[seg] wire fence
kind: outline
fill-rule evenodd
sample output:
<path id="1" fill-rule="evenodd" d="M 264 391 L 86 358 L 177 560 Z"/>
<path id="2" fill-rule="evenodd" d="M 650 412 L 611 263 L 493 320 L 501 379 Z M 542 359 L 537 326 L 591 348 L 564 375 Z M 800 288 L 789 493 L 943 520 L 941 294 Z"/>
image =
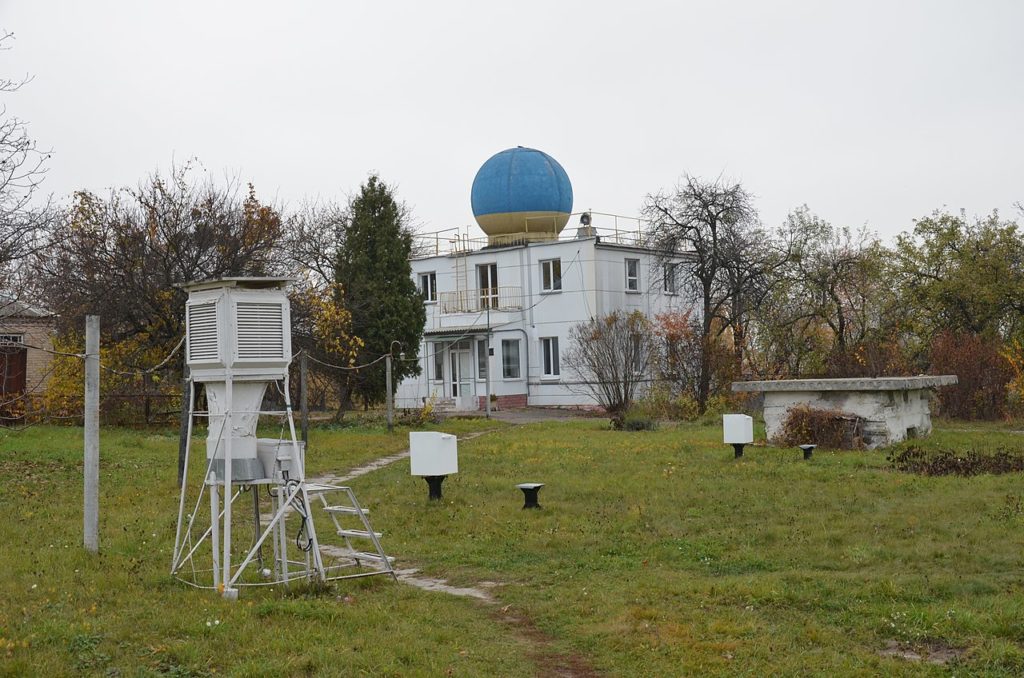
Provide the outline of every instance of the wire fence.
<path id="1" fill-rule="evenodd" d="M 147 366 L 128 359 L 108 358 L 112 345 L 101 346 L 100 422 L 104 425 L 139 427 L 164 427 L 178 422 L 188 405 L 183 349 L 185 338 L 181 337 L 169 351 Z M 0 349 L 34 350 L 49 356 L 45 370 L 27 379 L 23 389 L 10 391 L 0 388 L 0 427 L 22 428 L 43 424 L 82 425 L 84 420 L 85 397 L 83 389 L 85 352 L 21 343 L 1 343 Z M 307 403 L 311 411 L 335 411 L 340 407 L 341 385 L 364 370 L 382 367 L 390 353 L 384 353 L 360 363 L 339 364 L 300 349 L 294 356 L 290 365 L 289 385 L 291 403 L 297 403 L 302 385 L 299 363 L 304 354 L 309 365 L 305 383 Z M 285 398 L 279 388 L 266 391 L 265 406 L 271 409 L 283 409 Z M 205 407 L 203 390 L 199 388 L 194 406 L 200 409 Z"/>

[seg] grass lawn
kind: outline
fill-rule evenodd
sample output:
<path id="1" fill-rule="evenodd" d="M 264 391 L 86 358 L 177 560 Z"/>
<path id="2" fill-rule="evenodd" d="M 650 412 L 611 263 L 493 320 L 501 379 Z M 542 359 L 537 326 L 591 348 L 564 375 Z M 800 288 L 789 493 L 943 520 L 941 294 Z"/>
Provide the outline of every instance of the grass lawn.
<path id="1" fill-rule="evenodd" d="M 234 605 L 174 582 L 167 575 L 174 530 L 176 434 L 102 430 L 101 556 L 92 558 L 81 550 L 81 430 L 43 427 L 0 435 L 1 508 L 8 519 L 0 525 L 0 675 L 230 675 L 505 676 L 553 675 L 552 658 L 563 657 L 577 675 L 936 675 L 955 674 L 1018 675 L 1024 674 L 1024 492 L 1020 475 L 927 478 L 892 472 L 882 452 L 817 452 L 805 463 L 799 451 L 750 446 L 739 462 L 720 440 L 720 428 L 689 425 L 648 432 L 612 432 L 601 419 L 511 427 L 460 444 L 460 473 L 446 480 L 444 501 L 428 503 L 426 486 L 402 462 L 351 481 L 399 567 L 415 566 L 460 586 L 497 581 L 494 604 L 420 590 L 379 577 L 347 583 L 315 596 L 289 595 L 282 590 L 246 589 Z M 338 472 L 406 447 L 406 429 L 390 435 L 378 428 L 311 431 L 309 473 Z M 1024 436 L 989 427 L 952 423 L 925 444 L 1024 449 Z M 516 482 L 542 481 L 541 511 L 524 511 Z M 881 656 L 886 651 L 956 655 L 945 665 Z M 496 427 L 495 422 L 458 420 L 440 428 L 462 433 Z"/>

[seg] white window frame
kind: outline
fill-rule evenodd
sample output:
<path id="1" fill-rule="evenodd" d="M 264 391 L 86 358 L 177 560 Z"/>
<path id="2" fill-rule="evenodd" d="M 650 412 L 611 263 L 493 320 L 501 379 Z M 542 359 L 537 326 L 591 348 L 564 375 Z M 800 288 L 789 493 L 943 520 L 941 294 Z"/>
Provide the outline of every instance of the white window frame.
<path id="1" fill-rule="evenodd" d="M 0 334 L 0 347 L 8 345 L 24 345 L 24 334 Z"/>
<path id="2" fill-rule="evenodd" d="M 663 263 L 663 292 L 667 295 L 674 295 L 678 294 L 678 282 L 677 277 L 679 265 L 677 262 Z"/>
<path id="3" fill-rule="evenodd" d="M 522 360 L 521 341 L 518 339 L 502 339 L 501 343 L 502 353 L 502 378 L 506 381 L 522 380 Z M 508 362 L 506 355 L 513 344 L 516 346 L 516 355 L 517 361 L 515 365 L 515 376 L 508 376 Z"/>
<path id="4" fill-rule="evenodd" d="M 625 291 L 628 293 L 640 293 L 640 259 L 636 258 L 627 258 L 624 260 L 625 278 Z M 630 273 L 630 263 L 635 264 L 635 272 L 632 276 Z"/>
<path id="5" fill-rule="evenodd" d="M 438 298 L 436 280 L 436 271 L 419 273 L 420 290 L 426 304 L 431 304 L 436 303 Z"/>
<path id="6" fill-rule="evenodd" d="M 444 383 L 444 364 L 445 342 L 431 342 L 432 358 L 432 369 L 431 378 L 434 383 Z"/>
<path id="7" fill-rule="evenodd" d="M 541 358 L 542 378 L 547 379 L 556 379 L 560 378 L 560 362 L 558 342 L 558 336 L 544 337 L 540 338 L 541 346 Z"/>
<path id="8" fill-rule="evenodd" d="M 487 371 L 490 365 L 488 344 L 487 339 L 476 339 L 475 344 L 476 372 L 476 379 L 481 382 L 487 380 Z M 480 362 L 483 357 L 483 363 Z"/>
<path id="9" fill-rule="evenodd" d="M 557 293 L 562 291 L 562 277 L 561 262 L 560 258 L 554 258 L 540 261 L 541 273 L 541 287 L 542 293 Z M 555 268 L 557 264 L 557 278 L 555 274 Z M 545 285 L 545 277 L 547 277 L 547 285 Z"/>

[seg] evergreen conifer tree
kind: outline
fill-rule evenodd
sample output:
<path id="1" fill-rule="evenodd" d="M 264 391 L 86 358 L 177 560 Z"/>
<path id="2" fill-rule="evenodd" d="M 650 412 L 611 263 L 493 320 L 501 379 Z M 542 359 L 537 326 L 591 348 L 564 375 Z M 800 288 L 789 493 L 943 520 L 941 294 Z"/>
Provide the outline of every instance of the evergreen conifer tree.
<path id="1" fill-rule="evenodd" d="M 410 256 L 412 248 L 412 234 L 407 223 L 407 209 L 395 200 L 393 188 L 372 174 L 350 204 L 348 225 L 335 269 L 338 283 L 342 286 L 345 307 L 351 311 L 351 333 L 363 341 L 356 364 L 369 363 L 391 350 L 393 340 L 401 343 L 394 346 L 393 381 L 395 387 L 404 377 L 419 374 L 420 368 L 416 360 L 425 322 L 425 311 L 423 300 L 411 275 Z M 385 363 L 381 362 L 352 374 L 350 396 L 358 396 L 366 406 L 384 401 L 386 394 Z M 399 351 L 405 352 L 406 360 L 398 360 Z"/>

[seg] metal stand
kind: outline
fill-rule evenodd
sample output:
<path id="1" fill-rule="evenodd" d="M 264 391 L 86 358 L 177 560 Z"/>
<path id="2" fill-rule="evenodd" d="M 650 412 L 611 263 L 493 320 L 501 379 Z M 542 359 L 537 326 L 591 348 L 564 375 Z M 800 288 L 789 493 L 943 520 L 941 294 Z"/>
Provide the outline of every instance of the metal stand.
<path id="1" fill-rule="evenodd" d="M 525 501 L 523 509 L 537 508 L 536 509 L 542 508 L 538 502 L 538 496 L 539 490 L 545 485 L 542 483 L 523 483 L 515 486 L 523 491 Z"/>
<path id="2" fill-rule="evenodd" d="M 429 500 L 442 500 L 442 484 L 447 476 L 442 475 L 440 476 L 423 476 L 429 487 Z"/>
<path id="3" fill-rule="evenodd" d="M 732 443 L 734 450 L 734 458 L 738 459 L 742 457 L 745 443 Z"/>
<path id="4" fill-rule="evenodd" d="M 805 444 L 797 446 L 803 451 L 803 460 L 811 460 L 813 450 L 817 447 L 813 444 Z"/>
<path id="5" fill-rule="evenodd" d="M 191 513 L 186 514 L 188 463 L 195 417 L 210 417 L 210 412 L 194 411 L 196 384 L 189 379 L 189 406 L 184 466 L 171 571 L 172 576 L 195 587 L 218 590 L 228 600 L 237 600 L 238 587 L 287 583 L 298 579 L 323 582 L 337 579 L 385 574 L 397 578 L 392 567 L 393 559 L 385 555 L 379 541 L 380 533 L 374 532 L 367 517 L 368 511 L 359 505 L 350 487 L 311 483 L 305 480 L 304 449 L 298 443 L 289 393 L 289 385 L 286 377 L 281 392 L 285 400 L 284 412 L 232 412 L 230 380 L 227 387 L 227 400 L 217 448 L 209 459 L 199 493 Z M 264 414 L 285 415 L 289 436 L 279 440 L 272 469 L 264 469 L 266 478 L 246 481 L 232 481 L 231 436 L 222 434 L 232 421 L 232 414 Z M 252 492 L 252 542 L 242 554 L 240 564 L 233 569 L 232 524 L 232 506 L 244 491 Z M 342 547 L 321 544 L 316 533 L 312 497 L 319 499 L 320 508 L 330 519 L 343 543 Z M 209 527 L 199 535 L 200 507 L 207 490 L 209 494 Z M 197 569 L 196 555 L 208 543 L 211 551 L 212 569 Z M 269 540 L 273 553 L 273 568 L 265 567 L 263 546 Z M 344 516 L 352 516 L 360 520 L 357 528 L 347 529 L 338 520 Z M 351 539 L 368 539 L 372 547 L 361 551 L 353 547 Z M 326 495 L 342 492 L 345 500 L 329 503 Z M 218 457 L 223 461 L 222 478 L 213 470 Z M 203 582 L 203 573 L 212 573 L 212 586 Z M 259 571 L 246 575 L 247 568 L 255 561 Z M 345 569 L 354 567 L 363 571 L 345 574 Z M 261 494 L 269 506 L 261 506 Z"/>

